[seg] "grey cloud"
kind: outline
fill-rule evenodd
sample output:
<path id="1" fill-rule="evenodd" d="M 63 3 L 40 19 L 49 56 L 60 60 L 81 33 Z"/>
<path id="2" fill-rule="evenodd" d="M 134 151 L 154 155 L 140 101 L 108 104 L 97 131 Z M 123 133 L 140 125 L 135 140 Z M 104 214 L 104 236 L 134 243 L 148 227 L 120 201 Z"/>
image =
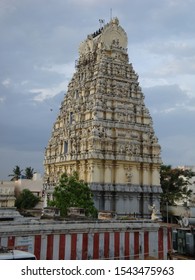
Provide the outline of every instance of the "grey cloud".
<path id="1" fill-rule="evenodd" d="M 194 15 L 195 1 L 171 0 L 158 1 L 154 0 L 138 0 L 134 1 L 124 0 L 110 0 L 106 1 L 100 0 L 57 0 L 32 0 L 26 1 L 0 0 L 0 34 L 1 38 L 0 53 L 0 129 L 3 134 L 0 139 L 0 164 L 4 167 L 0 171 L 0 177 L 8 174 L 17 163 L 26 166 L 32 166 L 41 170 L 44 148 L 47 144 L 53 125 L 58 113 L 60 104 L 63 99 L 63 85 L 70 80 L 69 69 L 63 73 L 63 65 L 73 64 L 78 57 L 78 48 L 81 41 L 85 40 L 86 36 L 99 28 L 99 19 L 101 18 L 108 22 L 111 15 L 110 11 L 112 7 L 112 16 L 118 16 L 121 24 L 127 33 L 129 42 L 129 56 L 141 80 L 145 79 L 147 85 L 151 79 L 153 86 L 156 81 L 157 87 L 143 88 L 146 97 L 145 101 L 151 112 L 158 137 L 163 149 L 163 158 L 175 163 L 181 160 L 187 164 L 191 160 L 189 151 L 184 150 L 183 144 L 186 140 L 190 143 L 189 148 L 193 148 L 194 135 L 189 126 L 193 126 L 194 113 L 193 108 L 194 98 L 189 99 L 187 91 L 182 90 L 181 83 L 186 82 L 192 95 L 195 91 L 193 81 L 194 68 L 193 64 L 194 52 Z M 54 90 L 41 102 L 35 102 L 37 95 L 52 89 Z M 182 151 L 181 157 L 175 149 L 175 140 Z M 175 108 L 171 112 L 169 108 Z M 181 136 L 185 133 L 185 137 Z"/>
<path id="2" fill-rule="evenodd" d="M 195 42 L 194 38 L 186 38 L 185 40 L 183 39 L 181 40 L 178 36 L 178 38 L 167 40 L 169 41 L 157 41 L 149 42 L 143 47 L 154 54 L 161 55 L 178 57 L 179 59 L 182 55 L 182 57 L 194 57 L 195 55 L 195 50 L 194 48 Z"/>
<path id="3" fill-rule="evenodd" d="M 178 85 L 171 86 L 158 86 L 151 88 L 144 88 L 145 96 L 145 102 L 150 111 L 152 117 L 154 122 L 154 127 L 158 138 L 162 148 L 162 159 L 165 164 L 180 165 L 178 164 L 185 165 L 188 161 L 189 165 L 194 165 L 195 149 L 195 133 L 194 128 L 195 110 L 189 110 L 189 106 L 195 107 L 195 98 L 190 97 L 184 92 L 180 89 Z M 168 111 L 167 108 L 174 108 L 174 110 Z"/>
<path id="4" fill-rule="evenodd" d="M 145 99 L 146 105 L 147 103 L 150 108 L 152 112 L 154 110 L 159 112 L 165 110 L 169 108 L 175 107 L 176 108 L 178 104 L 183 104 L 183 103 L 187 104 L 190 99 L 186 94 L 185 92 L 181 90 L 179 86 L 175 84 L 176 85 L 166 85 L 144 88 L 143 89 L 144 92 L 146 97 Z"/>
<path id="5" fill-rule="evenodd" d="M 31 151 L 23 151 L 15 149 L 11 149 L 10 147 L 8 148 L 0 148 L 0 154 L 3 159 L 3 164 L 1 164 L 1 167 L 0 180 L 10 180 L 10 177 L 7 176 L 12 173 L 13 168 L 17 165 L 20 166 L 21 169 L 25 169 L 26 167 L 31 166 L 36 172 L 43 173 L 43 167 L 44 151 L 35 151 L 37 150 Z"/>

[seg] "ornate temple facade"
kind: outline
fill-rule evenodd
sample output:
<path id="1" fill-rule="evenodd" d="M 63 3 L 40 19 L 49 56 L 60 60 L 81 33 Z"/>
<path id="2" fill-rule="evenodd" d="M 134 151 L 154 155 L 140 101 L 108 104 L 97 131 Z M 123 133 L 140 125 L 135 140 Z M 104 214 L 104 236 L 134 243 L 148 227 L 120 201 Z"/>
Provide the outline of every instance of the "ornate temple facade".
<path id="1" fill-rule="evenodd" d="M 150 213 L 148 205 L 154 204 L 159 210 L 160 195 L 162 191 L 160 185 L 160 169 L 161 161 L 159 144 L 153 128 L 152 118 L 144 103 L 144 95 L 138 81 L 138 77 L 129 61 L 127 50 L 127 34 L 119 24 L 118 18 L 114 18 L 107 24 L 93 34 L 87 36 L 86 40 L 81 43 L 79 50 L 79 58 L 76 62 L 76 70 L 69 84 L 68 89 L 61 104 L 59 113 L 53 127 L 52 134 L 46 149 L 44 162 L 45 172 L 45 180 L 51 184 L 55 184 L 63 172 L 71 173 L 77 171 L 81 180 L 87 181 L 93 193 L 96 209 L 114 211 L 119 215 L 135 214 L 141 217 L 148 217 Z"/>

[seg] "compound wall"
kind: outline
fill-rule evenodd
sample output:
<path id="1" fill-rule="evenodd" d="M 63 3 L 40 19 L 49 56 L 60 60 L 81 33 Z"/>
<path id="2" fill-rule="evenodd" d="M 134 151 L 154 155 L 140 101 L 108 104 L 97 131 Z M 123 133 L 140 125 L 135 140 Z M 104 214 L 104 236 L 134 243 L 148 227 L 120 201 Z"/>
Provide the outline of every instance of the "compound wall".
<path id="1" fill-rule="evenodd" d="M 25 250 L 35 254 L 38 260 L 57 260 L 61 259 L 65 260 L 110 259 L 138 259 L 143 260 L 152 257 L 159 259 L 167 259 L 167 253 L 171 248 L 171 229 L 161 226 L 157 223 L 153 223 L 148 221 L 121 222 L 115 221 L 109 222 L 67 222 L 47 221 L 29 220 L 23 223 L 13 222 L 7 223 L 1 221 L 0 234 L 0 246 Z"/>

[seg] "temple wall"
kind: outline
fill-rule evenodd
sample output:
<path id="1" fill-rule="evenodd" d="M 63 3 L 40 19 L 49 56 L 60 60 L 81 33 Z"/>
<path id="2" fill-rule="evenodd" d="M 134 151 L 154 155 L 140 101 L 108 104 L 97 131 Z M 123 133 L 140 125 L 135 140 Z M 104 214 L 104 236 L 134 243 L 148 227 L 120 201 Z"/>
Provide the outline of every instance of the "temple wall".
<path id="1" fill-rule="evenodd" d="M 29 252 L 35 254 L 38 260 L 73 260 L 110 259 L 114 260 L 121 259 L 131 260 L 138 259 L 143 260 L 151 257 L 164 260 L 167 259 L 167 253 L 171 248 L 171 229 L 161 226 L 157 223 L 153 223 L 150 221 L 126 221 L 120 222 L 116 221 L 98 222 L 78 222 L 73 221 L 69 222 L 35 221 L 23 222 L 25 223 L 14 222 L 11 226 L 5 223 L 1 223 L 0 234 L 0 246 L 21 249 Z"/>

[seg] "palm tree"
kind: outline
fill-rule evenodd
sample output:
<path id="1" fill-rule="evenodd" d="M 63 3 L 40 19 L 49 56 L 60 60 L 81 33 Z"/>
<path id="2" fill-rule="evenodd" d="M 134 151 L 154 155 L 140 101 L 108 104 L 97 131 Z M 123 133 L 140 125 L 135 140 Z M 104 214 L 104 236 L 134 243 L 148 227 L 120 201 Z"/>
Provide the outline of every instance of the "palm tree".
<path id="1" fill-rule="evenodd" d="M 33 178 L 34 170 L 34 169 L 30 167 L 26 167 L 25 170 L 25 178 L 28 179 L 32 179 Z"/>
<path id="2" fill-rule="evenodd" d="M 14 181 L 19 180 L 22 174 L 23 169 L 22 171 L 18 165 L 17 164 L 13 170 L 13 174 L 11 174 L 7 175 L 12 177 L 11 180 L 12 181 Z"/>

